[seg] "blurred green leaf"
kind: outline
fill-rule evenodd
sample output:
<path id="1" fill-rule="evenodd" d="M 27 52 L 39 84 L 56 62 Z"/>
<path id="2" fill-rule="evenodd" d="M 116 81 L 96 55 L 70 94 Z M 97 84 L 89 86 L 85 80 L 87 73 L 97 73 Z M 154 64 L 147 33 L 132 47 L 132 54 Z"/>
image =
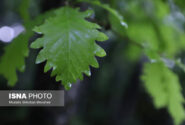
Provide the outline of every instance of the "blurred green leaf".
<path id="1" fill-rule="evenodd" d="M 8 84 L 11 86 L 13 86 L 16 84 L 17 80 L 17 75 L 16 73 L 17 71 L 24 72 L 25 66 L 26 68 L 24 60 L 28 56 L 29 50 L 28 46 L 28 42 L 30 38 L 34 33 L 35 32 L 31 31 L 32 27 L 39 24 L 43 22 L 43 20 L 49 16 L 53 15 L 53 10 L 52 10 L 40 15 L 33 20 L 32 21 L 26 20 L 25 24 L 26 30 L 26 32 L 25 32 L 13 40 L 12 43 L 11 43 L 5 47 L 3 56 L 0 59 L 0 74 L 1 74 L 8 80 Z"/>
<path id="2" fill-rule="evenodd" d="M 98 6 L 106 10 L 110 13 L 110 19 L 111 21 L 115 21 L 118 22 L 119 26 L 124 27 L 128 28 L 126 27 L 128 27 L 127 23 L 123 20 L 123 16 L 116 10 L 112 8 L 107 4 L 104 4 L 102 3 L 98 0 L 77 0 L 80 2 L 86 2 L 91 4 L 94 5 Z"/>
<path id="3" fill-rule="evenodd" d="M 158 108 L 162 108 L 166 107 L 174 120 L 175 125 L 179 125 L 184 119 L 185 121 L 185 111 L 183 106 L 184 100 L 183 96 L 181 92 L 181 87 L 178 78 L 175 73 L 171 72 L 163 63 L 157 62 L 159 63 L 149 63 L 145 64 L 144 71 L 144 75 L 143 73 L 142 80 L 144 81 L 144 85 L 148 93 L 152 96 L 154 103 L 154 105 Z"/>
<path id="4" fill-rule="evenodd" d="M 5 48 L 5 54 L 1 57 L 0 62 L 0 74 L 1 74 L 8 80 L 8 84 L 11 86 L 15 85 L 15 84 L 17 81 L 17 77 L 16 72 L 17 70 L 23 72 L 25 68 L 25 64 L 24 60 L 26 56 L 27 57 L 29 52 L 28 47 L 28 43 L 29 37 L 33 34 L 22 34 L 14 40 L 13 41 L 11 44 L 6 47 Z"/>
<path id="5" fill-rule="evenodd" d="M 129 28 L 125 31 L 130 40 L 140 44 L 144 47 L 145 51 L 143 52 L 148 52 L 148 50 L 153 53 L 155 53 L 161 56 L 166 56 L 164 57 L 172 58 L 184 49 L 185 43 L 185 32 L 177 26 L 176 22 L 170 21 L 175 19 L 174 18 L 172 14 L 171 15 L 169 4 L 163 1 L 155 0 L 157 1 L 147 1 L 143 0 L 139 2 L 137 2 L 129 1 L 128 5 L 129 7 L 130 8 L 126 9 L 128 15 L 127 17 Z M 148 53 L 145 54 L 148 55 Z M 143 9 L 138 9 L 141 8 Z"/>

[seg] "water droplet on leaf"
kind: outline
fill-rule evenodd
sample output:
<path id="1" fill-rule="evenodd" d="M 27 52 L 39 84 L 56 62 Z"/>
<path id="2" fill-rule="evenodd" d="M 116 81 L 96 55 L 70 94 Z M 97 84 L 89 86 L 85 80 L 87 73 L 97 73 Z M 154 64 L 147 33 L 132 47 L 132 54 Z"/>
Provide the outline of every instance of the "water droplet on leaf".
<path id="1" fill-rule="evenodd" d="M 121 25 L 127 28 L 128 28 L 128 25 L 123 21 L 119 22 L 121 23 Z"/>

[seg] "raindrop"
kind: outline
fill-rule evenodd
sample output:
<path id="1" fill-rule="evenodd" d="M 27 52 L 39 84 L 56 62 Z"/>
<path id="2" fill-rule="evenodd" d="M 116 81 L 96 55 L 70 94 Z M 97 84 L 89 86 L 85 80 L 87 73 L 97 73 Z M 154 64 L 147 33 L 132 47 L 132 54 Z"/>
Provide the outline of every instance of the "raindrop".
<path id="1" fill-rule="evenodd" d="M 67 83 L 65 86 L 66 91 L 67 90 L 71 89 L 72 85 L 71 83 Z"/>
<path id="2" fill-rule="evenodd" d="M 128 25 L 123 21 L 119 22 L 121 23 L 121 25 L 127 28 L 128 28 Z"/>

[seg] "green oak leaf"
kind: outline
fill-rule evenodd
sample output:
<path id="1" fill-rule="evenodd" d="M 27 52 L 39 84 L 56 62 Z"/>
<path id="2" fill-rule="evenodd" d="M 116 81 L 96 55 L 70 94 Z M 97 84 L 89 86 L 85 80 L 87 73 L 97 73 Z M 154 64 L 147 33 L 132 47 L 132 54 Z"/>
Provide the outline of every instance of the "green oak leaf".
<path id="1" fill-rule="evenodd" d="M 180 125 L 185 119 L 185 114 L 184 105 L 183 107 L 184 100 L 183 96 L 181 92 L 181 88 L 177 75 L 170 70 L 161 62 L 156 62 L 158 63 L 149 63 L 145 64 L 144 71 L 144 75 L 143 73 L 142 80 L 144 81 L 144 85 L 147 91 L 153 98 L 155 107 L 158 108 L 162 108 L 166 107 L 174 120 L 175 125 Z"/>
<path id="2" fill-rule="evenodd" d="M 40 51 L 36 60 L 36 63 L 40 63 L 46 61 L 47 61 L 45 66 L 44 73 L 51 69 L 52 69 L 51 76 L 56 76 L 56 81 L 61 81 L 67 90 L 71 87 L 71 83 L 75 83 L 77 79 L 83 80 L 83 73 L 89 76 L 91 75 L 89 67 L 90 66 L 97 68 L 99 65 L 95 57 L 96 56 L 102 57 L 106 55 L 105 51 L 101 47 L 96 44 L 95 40 L 100 41 L 104 41 L 109 38 L 103 33 L 98 31 L 100 28 L 100 26 L 94 23 L 89 22 L 84 19 L 92 15 L 92 11 L 88 10 L 84 12 L 79 12 L 79 9 L 74 9 L 67 6 L 56 10 L 55 15 L 57 16 L 47 19 L 43 25 L 34 28 L 34 31 L 45 35 L 43 37 L 38 39 L 30 45 L 31 47 L 36 49 L 41 48 L 43 49 Z"/>

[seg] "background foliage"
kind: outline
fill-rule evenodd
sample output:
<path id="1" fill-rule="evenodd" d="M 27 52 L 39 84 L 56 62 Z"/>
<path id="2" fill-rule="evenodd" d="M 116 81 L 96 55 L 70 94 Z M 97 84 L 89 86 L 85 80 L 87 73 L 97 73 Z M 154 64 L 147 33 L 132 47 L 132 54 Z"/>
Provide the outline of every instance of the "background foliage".
<path id="1" fill-rule="evenodd" d="M 3 0 L 0 6 L 0 25 L 11 25 L 16 22 L 23 24 L 26 30 L 10 43 L 0 43 L 0 59 L 1 89 L 62 89 L 61 83 L 68 89 L 65 109 L 63 108 L 43 108 L 39 109 L 25 108 L 6 109 L 2 107 L 2 124 L 44 124 L 48 125 L 52 124 L 91 125 L 97 124 L 134 125 L 140 125 L 173 124 L 178 125 L 183 124 L 185 119 L 184 104 L 184 73 L 185 69 L 184 62 L 185 36 L 184 30 L 185 26 L 185 9 L 183 0 L 114 0 L 106 1 L 92 0 L 13 0 Z M 7 121 L 7 109 L 13 114 L 11 119 Z M 97 57 L 97 62 L 94 55 L 101 57 L 105 56 L 107 51 L 107 56 L 101 59 Z M 88 66 L 98 67 L 98 62 L 101 63 L 98 70 Z M 36 50 L 30 49 L 30 43 L 32 48 L 43 48 L 40 50 Z M 51 119 L 46 119 L 46 114 L 51 117 Z M 34 60 L 42 64 L 36 65 Z M 28 123 L 22 119 L 26 119 L 30 122 Z M 34 34 L 33 29 L 39 34 Z M 92 77 L 83 76 L 83 73 L 87 75 Z M 95 41 L 106 41 L 101 43 Z M 76 83 L 71 87 L 71 83 Z M 36 117 L 40 118 L 39 122 Z M 77 81 L 84 79 L 83 81 Z"/>

